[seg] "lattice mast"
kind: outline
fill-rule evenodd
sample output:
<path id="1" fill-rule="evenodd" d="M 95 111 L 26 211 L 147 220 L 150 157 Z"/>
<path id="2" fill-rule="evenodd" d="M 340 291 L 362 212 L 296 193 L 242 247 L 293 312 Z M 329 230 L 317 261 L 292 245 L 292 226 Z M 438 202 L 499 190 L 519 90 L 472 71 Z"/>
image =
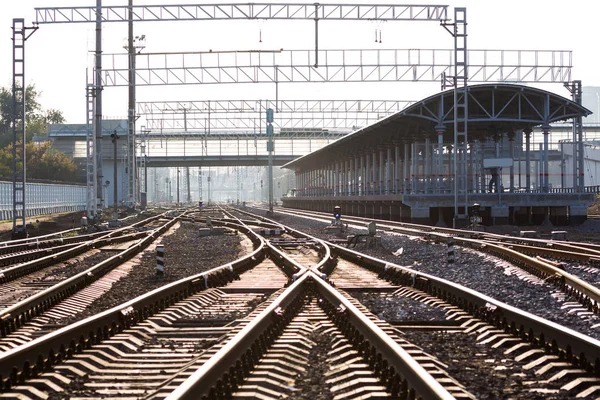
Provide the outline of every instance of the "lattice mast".
<path id="1" fill-rule="evenodd" d="M 94 217 L 97 212 L 97 194 L 98 188 L 97 183 L 96 140 L 94 132 L 95 92 L 95 88 L 94 84 L 87 84 L 86 89 L 86 175 L 87 197 L 86 209 L 88 217 Z"/>
<path id="2" fill-rule="evenodd" d="M 135 92 L 135 73 L 136 49 L 134 45 L 133 28 L 133 0 L 129 0 L 128 7 L 128 43 L 127 47 L 129 63 L 128 74 L 129 78 L 128 93 L 128 124 L 127 147 L 127 173 L 128 177 L 127 202 L 130 207 L 134 207 L 137 201 L 136 190 L 136 170 L 137 166 L 136 159 L 135 130 L 135 101 L 136 97 Z"/>
<path id="3" fill-rule="evenodd" d="M 95 92 L 94 103 L 94 133 L 96 140 L 96 146 L 94 147 L 96 160 L 96 208 L 101 210 L 105 207 L 104 198 L 104 194 L 102 189 L 103 185 L 103 170 L 102 147 L 102 93 L 103 89 L 102 84 L 102 0 L 97 0 L 95 11 L 96 30 L 95 41 L 95 60 L 94 83 Z"/>
<path id="4" fill-rule="evenodd" d="M 454 39 L 454 76 L 450 78 L 454 88 L 454 164 L 454 225 L 460 219 L 466 219 L 468 207 L 468 180 L 467 171 L 468 157 L 467 153 L 468 139 L 468 90 L 467 86 L 468 78 L 467 33 L 467 17 L 466 8 L 454 8 L 454 23 L 443 24 L 452 35 Z M 444 80 L 444 87 L 448 81 Z"/>
<path id="5" fill-rule="evenodd" d="M 26 92 L 25 69 L 25 42 L 38 27 L 26 27 L 23 18 L 13 19 L 12 31 L 13 53 L 12 115 L 12 136 L 13 142 L 12 157 L 13 207 L 12 211 L 13 227 L 13 238 L 26 237 L 26 145 Z"/>

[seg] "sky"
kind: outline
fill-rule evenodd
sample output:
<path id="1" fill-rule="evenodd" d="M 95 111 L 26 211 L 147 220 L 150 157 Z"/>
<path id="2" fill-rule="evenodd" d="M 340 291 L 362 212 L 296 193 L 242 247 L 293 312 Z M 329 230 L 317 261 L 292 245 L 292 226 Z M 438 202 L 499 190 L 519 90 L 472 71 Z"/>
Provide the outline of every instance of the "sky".
<path id="1" fill-rule="evenodd" d="M 468 7 L 468 49 L 541 50 L 573 50 L 573 79 L 581 80 L 584 86 L 600 86 L 600 52 L 595 44 L 596 38 L 597 17 L 600 13 L 600 2 L 585 0 L 558 1 L 506 0 L 500 2 L 469 0 L 447 3 L 415 0 L 406 2 L 380 0 L 377 4 L 436 4 L 449 5 L 451 14 L 454 7 Z M 85 89 L 86 83 L 86 69 L 93 65 L 92 53 L 95 42 L 94 24 L 47 24 L 42 26 L 26 41 L 26 82 L 34 84 L 41 93 L 40 102 L 44 108 L 54 108 L 62 111 L 68 123 L 84 123 L 86 115 Z M 182 22 L 136 23 L 135 35 L 146 35 L 146 46 L 142 51 L 147 53 L 242 50 L 314 49 L 314 23 L 310 21 L 196 21 Z M 319 49 L 452 49 L 452 37 L 436 22 L 389 22 L 377 24 L 370 21 L 321 21 L 319 27 Z M 291 83 L 279 85 L 279 99 L 340 99 L 417 100 L 440 91 L 440 83 L 410 83 L 303 84 Z M 228 84 L 224 85 L 199 85 L 138 87 L 137 101 L 165 101 L 267 99 L 275 99 L 274 84 Z M 35 7 L 54 7 L 95 6 L 96 0 L 2 0 L 0 6 L 0 55 L 0 86 L 10 87 L 12 83 L 12 18 L 24 18 L 29 27 L 35 18 Z M 127 88 L 108 87 L 104 91 L 104 117 L 127 117 Z M 127 23 L 103 23 L 103 53 L 122 53 L 127 31 Z M 135 0 L 133 5 L 215 3 L 210 1 Z M 565 96 L 569 95 L 561 83 L 539 86 Z M 103 5 L 127 5 L 127 0 L 104 0 Z M 382 29 L 382 43 L 374 43 L 375 29 Z M 343 0 L 342 4 L 371 3 L 367 1 Z"/>

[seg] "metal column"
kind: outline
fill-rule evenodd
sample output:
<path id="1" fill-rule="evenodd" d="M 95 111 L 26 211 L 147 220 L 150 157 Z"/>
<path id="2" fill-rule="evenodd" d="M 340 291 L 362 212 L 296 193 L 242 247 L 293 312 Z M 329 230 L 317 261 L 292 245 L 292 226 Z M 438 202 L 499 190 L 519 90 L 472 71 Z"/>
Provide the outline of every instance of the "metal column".
<path id="1" fill-rule="evenodd" d="M 94 108 L 95 112 L 94 128 L 96 140 L 96 169 L 97 175 L 96 208 L 103 209 L 105 205 L 104 200 L 104 196 L 102 188 L 103 182 L 102 134 L 102 93 L 103 89 L 102 84 L 102 0 L 97 0 L 96 5 L 95 60 L 94 82 L 95 92 L 95 104 Z"/>
<path id="2" fill-rule="evenodd" d="M 425 137 L 425 151 L 424 164 L 425 186 L 425 193 L 430 193 L 431 186 L 431 140 L 428 134 Z"/>
<path id="3" fill-rule="evenodd" d="M 530 143 L 532 131 L 531 129 L 525 129 L 523 132 L 526 138 L 526 152 L 525 150 L 526 158 L 525 168 L 526 178 L 526 191 L 528 194 L 531 190 L 531 167 L 530 160 L 531 152 L 530 154 L 531 147 L 531 143 Z"/>
<path id="4" fill-rule="evenodd" d="M 582 117 L 577 117 L 572 119 L 572 133 L 573 155 L 573 187 L 576 192 L 582 192 L 584 189 L 584 155 L 583 136 Z M 582 88 L 580 79 L 571 82 L 567 82 L 563 85 L 571 92 L 573 101 L 581 106 L 582 102 Z"/>
<path id="5" fill-rule="evenodd" d="M 128 42 L 127 51 L 128 49 L 129 66 L 128 71 L 129 75 L 128 98 L 128 121 L 127 150 L 128 194 L 128 202 L 131 208 L 135 206 L 137 200 L 136 179 L 136 170 L 137 166 L 136 159 L 135 131 L 135 62 L 136 50 L 134 46 L 133 29 L 133 0 L 129 0 Z"/>
<path id="6" fill-rule="evenodd" d="M 359 155 L 355 155 L 354 158 L 354 172 L 353 177 L 354 175 L 353 195 L 358 195 L 359 193 Z"/>
<path id="7" fill-rule="evenodd" d="M 400 159 L 400 148 L 399 144 L 395 141 L 394 152 L 394 157 L 393 180 L 393 186 L 392 184 L 393 192 L 394 194 L 398 194 L 400 189 L 400 174 L 401 170 Z"/>
<path id="8" fill-rule="evenodd" d="M 510 154 L 510 158 L 513 160 L 510 169 L 510 177 L 509 190 L 512 194 L 515 190 L 514 167 L 514 154 L 515 136 L 515 132 L 508 132 L 509 148 Z"/>
<path id="9" fill-rule="evenodd" d="M 385 195 L 390 194 L 392 187 L 391 188 L 393 179 L 391 166 L 392 162 L 392 156 L 391 151 L 392 151 L 391 147 L 387 147 L 386 162 L 386 180 Z"/>
<path id="10" fill-rule="evenodd" d="M 12 114 L 12 131 L 13 135 L 12 164 L 12 197 L 13 239 L 23 238 L 27 236 L 26 227 L 26 92 L 25 69 L 25 42 L 38 27 L 26 27 L 23 18 L 13 19 L 12 32 L 13 56 Z"/>
<path id="11" fill-rule="evenodd" d="M 419 173 L 418 168 L 418 162 L 417 143 L 413 142 L 411 146 L 412 147 L 411 152 L 412 157 L 411 159 L 412 163 L 411 170 L 411 192 L 413 193 L 417 193 L 418 191 L 418 185 L 417 181 Z"/>
<path id="12" fill-rule="evenodd" d="M 268 162 L 267 176 L 268 184 L 268 203 L 269 213 L 273 213 L 273 152 L 274 148 L 273 135 L 273 109 L 266 109 L 266 120 L 267 124 L 266 128 L 267 138 Z"/>
<path id="13" fill-rule="evenodd" d="M 407 195 L 410 191 L 410 179 L 409 159 L 410 145 L 407 141 L 404 144 L 404 148 L 403 171 L 403 176 L 404 182 L 403 193 Z"/>
<path id="14" fill-rule="evenodd" d="M 468 92 L 467 88 L 468 74 L 467 43 L 467 15 L 466 8 L 454 8 L 454 21 L 451 32 L 454 38 L 454 61 L 455 65 L 453 78 L 454 90 L 454 165 L 454 224 L 456 227 L 456 219 L 466 219 L 468 203 L 467 176 L 467 150 L 468 136 L 467 132 L 468 122 Z"/>
<path id="15" fill-rule="evenodd" d="M 385 177 L 384 172 L 385 174 L 384 165 L 384 153 L 383 149 L 380 149 L 379 154 L 379 169 L 378 173 L 379 179 L 379 189 L 378 194 L 384 194 L 385 190 Z"/>
<path id="16" fill-rule="evenodd" d="M 371 187 L 371 179 L 370 162 L 370 158 L 368 153 L 366 153 L 365 156 L 365 194 L 367 195 L 371 194 L 370 185 Z"/>
<path id="17" fill-rule="evenodd" d="M 372 160 L 372 174 L 373 190 L 373 194 L 375 194 L 379 193 L 378 187 L 377 170 L 377 151 L 375 150 L 373 151 Z"/>
<path id="18" fill-rule="evenodd" d="M 542 184 L 543 189 L 542 189 L 545 193 L 549 192 L 549 142 L 550 126 L 543 126 L 542 128 L 544 137 L 543 150 L 543 166 L 542 171 L 543 171 L 542 175 L 543 179 Z"/>
<path id="19" fill-rule="evenodd" d="M 24 19 L 13 19 L 12 31 L 13 49 L 13 74 L 12 97 L 12 131 L 13 135 L 12 162 L 12 200 L 13 238 L 26 237 L 26 220 L 25 199 L 26 179 L 25 128 L 25 97 L 26 85 L 24 73 L 25 61 L 25 52 L 26 30 L 24 23 Z"/>
<path id="20" fill-rule="evenodd" d="M 365 195 L 365 188 L 366 190 L 365 180 L 366 176 L 365 171 L 365 154 L 361 154 L 360 157 L 360 181 L 358 194 L 362 196 L 363 195 Z"/>
<path id="21" fill-rule="evenodd" d="M 95 88 L 93 84 L 88 84 L 86 87 L 86 102 L 87 106 L 86 115 L 86 175 L 87 197 L 87 204 L 86 209 L 88 217 L 95 217 L 97 210 L 97 205 L 96 201 L 98 189 L 96 175 L 97 177 L 96 146 L 97 148 L 96 138 L 94 132 L 94 124 Z M 112 183 L 116 186 L 116 181 Z"/>
<path id="22" fill-rule="evenodd" d="M 203 196 L 202 174 L 202 167 L 199 167 L 198 170 L 198 178 L 199 196 L 199 202 L 202 202 Z"/>
<path id="23" fill-rule="evenodd" d="M 437 133 L 438 139 L 438 167 L 437 165 L 438 185 L 439 193 L 443 192 L 442 191 L 443 185 L 443 173 L 444 169 L 443 164 L 443 137 L 445 130 L 445 126 L 439 125 L 435 128 Z"/>

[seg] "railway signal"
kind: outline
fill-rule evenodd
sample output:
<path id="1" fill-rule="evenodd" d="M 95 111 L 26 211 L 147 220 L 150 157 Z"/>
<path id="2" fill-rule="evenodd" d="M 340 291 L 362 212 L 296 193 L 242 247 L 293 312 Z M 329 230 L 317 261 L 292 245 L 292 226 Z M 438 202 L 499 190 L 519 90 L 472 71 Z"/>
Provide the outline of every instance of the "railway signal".
<path id="1" fill-rule="evenodd" d="M 339 221 L 341 218 L 341 207 L 339 206 L 335 206 L 334 209 L 334 213 L 333 213 L 335 220 Z"/>
<path id="2" fill-rule="evenodd" d="M 473 228 L 474 229 L 478 227 L 478 226 L 482 221 L 482 217 L 479 215 L 481 207 L 479 203 L 474 203 L 472 206 L 471 211 L 470 222 Z"/>

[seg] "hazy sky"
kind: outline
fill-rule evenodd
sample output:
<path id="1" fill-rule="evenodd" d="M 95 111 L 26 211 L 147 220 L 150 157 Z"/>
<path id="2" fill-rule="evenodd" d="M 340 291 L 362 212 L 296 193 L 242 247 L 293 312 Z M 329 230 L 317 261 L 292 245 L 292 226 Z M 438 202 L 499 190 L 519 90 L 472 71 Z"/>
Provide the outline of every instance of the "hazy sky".
<path id="1" fill-rule="evenodd" d="M 451 7 L 467 7 L 468 17 L 469 49 L 573 50 L 573 79 L 581 79 L 584 86 L 600 86 L 600 53 L 597 47 L 597 17 L 600 13 L 600 2 L 585 0 L 558 1 L 508 0 L 500 2 L 466 0 L 447 4 Z M 26 81 L 35 84 L 42 93 L 41 102 L 44 107 L 61 109 L 69 123 L 85 122 L 85 98 L 86 68 L 93 64 L 88 52 L 94 49 L 94 24 L 51 24 L 42 26 L 26 43 Z M 209 21 L 205 22 L 136 23 L 135 35 L 146 34 L 147 42 L 144 52 L 230 50 L 312 49 L 314 45 L 314 22 Z M 372 22 L 340 22 L 322 21 L 320 25 L 320 49 L 421 48 L 451 49 L 453 43 L 450 35 L 435 22 L 389 22 L 382 24 L 382 44 L 374 43 L 374 30 L 380 27 Z M 439 91 L 440 85 L 435 83 L 305 84 L 280 84 L 279 99 L 367 99 L 416 100 Z M 241 99 L 275 99 L 274 84 L 256 84 L 230 85 L 196 85 L 184 87 L 161 86 L 138 88 L 137 101 Z M 10 86 L 12 81 L 11 18 L 24 17 L 29 24 L 35 19 L 34 7 L 65 6 L 94 6 L 96 0 L 2 0 L 0 6 L 0 31 L 0 55 L 0 86 Z M 127 90 L 123 88 L 106 88 L 104 92 L 104 116 L 124 118 L 127 114 Z M 104 24 L 103 49 L 105 53 L 121 53 L 127 33 L 127 23 Z M 214 2 L 157 0 L 134 0 L 134 4 L 185 4 Z M 563 95 L 568 95 L 561 83 L 542 87 Z M 437 4 L 430 1 L 393 2 L 379 1 L 391 4 Z M 105 0 L 103 5 L 127 5 L 127 0 Z M 370 2 L 346 0 L 342 4 Z M 260 28 L 263 41 L 259 43 Z"/>

